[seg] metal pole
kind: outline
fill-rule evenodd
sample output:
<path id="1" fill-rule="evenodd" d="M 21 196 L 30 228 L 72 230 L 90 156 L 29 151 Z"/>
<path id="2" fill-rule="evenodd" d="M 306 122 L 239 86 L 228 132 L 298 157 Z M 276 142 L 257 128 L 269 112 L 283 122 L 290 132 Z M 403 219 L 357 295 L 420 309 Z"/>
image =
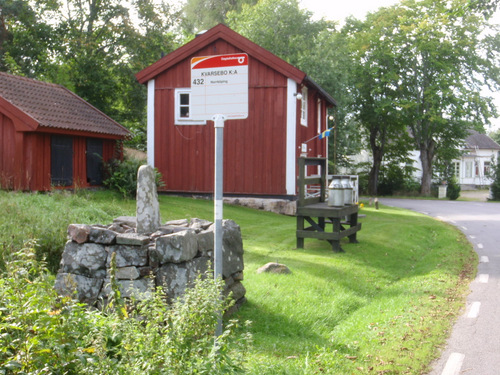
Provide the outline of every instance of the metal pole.
<path id="1" fill-rule="evenodd" d="M 335 111 L 334 116 L 334 158 L 334 174 L 336 174 L 338 173 L 337 162 L 337 149 L 336 151 L 337 143 L 337 111 Z"/>
<path id="2" fill-rule="evenodd" d="M 223 230 L 222 226 L 223 214 L 223 135 L 225 116 L 223 115 L 216 115 L 211 119 L 214 121 L 215 135 L 215 163 L 214 196 L 214 218 L 215 222 L 214 243 L 214 277 L 215 279 L 223 277 L 222 241 L 223 237 Z M 216 329 L 216 337 L 219 337 L 222 333 L 222 315 L 220 312 Z"/>

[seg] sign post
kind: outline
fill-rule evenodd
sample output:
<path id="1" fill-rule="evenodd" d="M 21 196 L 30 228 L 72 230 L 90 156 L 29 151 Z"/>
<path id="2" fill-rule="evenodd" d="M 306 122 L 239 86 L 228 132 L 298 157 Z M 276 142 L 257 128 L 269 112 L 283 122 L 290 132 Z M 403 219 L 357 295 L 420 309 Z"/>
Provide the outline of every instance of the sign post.
<path id="1" fill-rule="evenodd" d="M 223 135 L 225 116 L 221 115 L 215 115 L 213 118 L 215 130 L 215 169 L 214 192 L 214 221 L 215 225 L 214 240 L 214 278 L 218 277 L 223 278 L 223 261 L 222 257 L 223 231 L 222 225 L 223 215 Z M 223 332 L 216 332 L 218 337 Z"/>
<path id="2" fill-rule="evenodd" d="M 215 161 L 214 192 L 214 221 L 215 225 L 214 240 L 214 278 L 223 277 L 223 256 L 222 252 L 223 236 L 222 222 L 223 218 L 223 133 L 225 121 L 232 119 L 244 119 L 248 117 L 248 55 L 243 53 L 236 54 L 196 57 L 191 60 L 191 93 L 190 102 L 191 118 L 195 120 L 214 120 L 215 136 Z M 216 338 L 222 334 L 222 319 L 220 314 L 216 330 Z"/>

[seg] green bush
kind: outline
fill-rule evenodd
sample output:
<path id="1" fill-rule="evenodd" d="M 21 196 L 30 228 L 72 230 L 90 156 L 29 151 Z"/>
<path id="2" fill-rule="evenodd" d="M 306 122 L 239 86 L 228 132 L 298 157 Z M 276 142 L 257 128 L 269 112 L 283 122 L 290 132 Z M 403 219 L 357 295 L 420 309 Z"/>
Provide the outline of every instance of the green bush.
<path id="1" fill-rule="evenodd" d="M 451 200 L 455 200 L 459 198 L 461 190 L 461 188 L 455 176 L 452 176 L 448 181 L 447 191 L 446 196 Z"/>
<path id="2" fill-rule="evenodd" d="M 53 290 L 54 279 L 36 258 L 31 244 L 4 261 L 5 269 L 0 281 L 0 373 L 17 374 L 226 374 L 242 372 L 244 356 L 251 339 L 246 333 L 236 335 L 237 321 L 228 322 L 222 335 L 217 338 L 217 345 L 214 345 L 214 330 L 219 312 L 228 307 L 228 301 L 220 298 L 223 282 L 209 277 L 199 278 L 192 289 L 188 289 L 183 299 L 169 306 L 163 293 L 159 291 L 151 298 L 128 305 L 125 310 L 114 308 L 123 304 L 117 292 L 112 306 L 103 311 L 91 310 L 69 298 L 58 297 Z"/>
<path id="3" fill-rule="evenodd" d="M 120 160 L 113 159 L 107 163 L 104 163 L 105 178 L 102 184 L 110 189 L 120 192 L 124 198 L 135 198 L 137 185 L 137 172 L 140 166 L 147 164 L 143 161 L 132 158 Z M 163 186 L 163 184 L 160 173 L 156 170 L 156 182 L 157 186 Z"/>
<path id="4" fill-rule="evenodd" d="M 498 201 L 500 201 L 500 162 L 496 162 L 498 163 L 494 164 L 492 169 L 490 173 L 493 180 L 492 184 L 490 186 L 491 196 L 491 200 Z"/>
<path id="5" fill-rule="evenodd" d="M 53 288 L 53 279 L 45 269 L 43 263 L 37 262 L 33 248 L 35 243 L 31 243 L 26 247 L 12 255 L 4 262 L 5 270 L 0 281 L 0 372 L 11 374 L 60 374 L 65 373 L 76 374 L 80 361 L 85 355 L 85 333 L 90 332 L 88 313 L 82 306 L 69 299 L 58 299 Z"/>
<path id="6" fill-rule="evenodd" d="M 412 177 L 412 168 L 408 167 L 400 167 L 398 163 L 391 163 L 381 168 L 381 172 L 379 176 L 378 195 L 382 196 L 393 195 L 417 195 L 420 186 L 419 183 L 414 181 Z"/>
<path id="7" fill-rule="evenodd" d="M 126 159 L 122 160 L 114 159 L 104 164 L 105 178 L 103 182 L 103 185 L 113 190 L 120 192 L 124 198 L 130 198 L 134 197 L 136 193 L 137 177 L 137 172 L 140 166 L 144 164 L 144 162 L 136 159 Z"/>

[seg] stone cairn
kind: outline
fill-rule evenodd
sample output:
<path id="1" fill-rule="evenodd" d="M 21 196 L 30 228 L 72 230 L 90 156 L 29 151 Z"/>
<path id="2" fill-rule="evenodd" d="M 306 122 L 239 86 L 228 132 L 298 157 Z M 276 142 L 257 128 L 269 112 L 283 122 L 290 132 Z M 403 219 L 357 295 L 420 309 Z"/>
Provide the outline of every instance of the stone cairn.
<path id="1" fill-rule="evenodd" d="M 157 287 L 163 287 L 169 301 L 182 296 L 186 288 L 190 287 L 200 273 L 205 273 L 213 263 L 214 243 L 214 224 L 208 221 L 199 219 L 169 221 L 161 226 L 154 174 L 150 166 L 143 166 L 138 171 L 137 217 L 119 217 L 109 225 L 95 225 L 71 224 L 68 228 L 68 240 L 65 246 L 56 280 L 55 287 L 59 294 L 75 296 L 82 302 L 98 307 L 106 304 L 110 292 L 110 266 L 112 254 L 115 253 L 116 267 L 116 276 L 122 296 L 126 298 L 132 297 L 139 299 L 148 298 Z M 243 277 L 243 247 L 240 228 L 233 220 L 223 220 L 223 274 L 226 295 L 232 294 L 236 310 L 245 300 L 245 289 L 242 283 Z"/>

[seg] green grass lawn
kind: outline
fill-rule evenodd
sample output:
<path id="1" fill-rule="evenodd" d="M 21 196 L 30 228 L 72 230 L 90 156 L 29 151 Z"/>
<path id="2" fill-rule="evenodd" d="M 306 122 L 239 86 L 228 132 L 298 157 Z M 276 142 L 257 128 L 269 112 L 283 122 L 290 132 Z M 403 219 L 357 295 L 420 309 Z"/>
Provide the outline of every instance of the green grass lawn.
<path id="1" fill-rule="evenodd" d="M 310 239 L 305 241 L 305 249 L 295 249 L 295 218 L 239 207 L 225 205 L 223 217 L 235 220 L 241 227 L 245 251 L 245 284 L 248 301 L 236 315 L 239 320 L 250 320 L 254 344 L 247 354 L 247 372 L 253 374 L 420 374 L 426 371 L 431 360 L 439 355 L 439 349 L 444 343 L 452 323 L 463 306 L 469 283 L 476 270 L 477 257 L 471 246 L 459 231 L 446 224 L 413 212 L 381 206 L 381 210 L 365 207 L 360 211 L 367 216 L 360 220 L 363 226 L 358 235 L 359 244 L 341 243 L 346 253 L 333 253 L 328 242 Z M 4 252 L 17 247 L 22 241 L 32 237 L 39 238 L 41 252 L 49 253 L 56 259 L 64 240 L 67 225 L 71 223 L 108 223 L 117 215 L 134 215 L 135 202 L 121 199 L 116 195 L 106 192 L 70 194 L 24 194 L 0 192 L 0 204 L 5 209 L 0 218 L 0 241 Z M 162 220 L 196 217 L 213 220 L 213 202 L 160 195 Z M 280 262 L 288 266 L 293 273 L 287 275 L 257 274 L 255 270 L 268 262 Z"/>

